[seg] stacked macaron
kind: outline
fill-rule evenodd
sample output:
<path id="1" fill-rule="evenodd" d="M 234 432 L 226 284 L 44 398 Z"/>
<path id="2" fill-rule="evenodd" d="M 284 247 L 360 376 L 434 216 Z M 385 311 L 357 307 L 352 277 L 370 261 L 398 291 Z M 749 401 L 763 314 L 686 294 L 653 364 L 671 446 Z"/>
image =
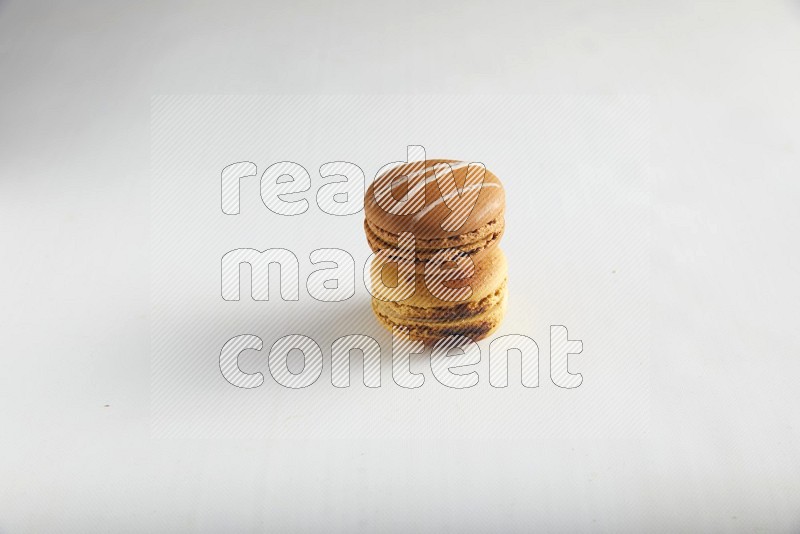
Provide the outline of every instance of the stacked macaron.
<path id="1" fill-rule="evenodd" d="M 372 261 L 372 286 L 396 286 L 401 276 L 409 277 L 413 274 L 413 292 L 383 296 L 373 291 L 372 307 L 379 322 L 387 328 L 404 327 L 412 339 L 432 342 L 450 335 L 461 335 L 476 340 L 489 336 L 499 325 L 505 312 L 507 269 L 505 256 L 497 246 L 504 231 L 505 194 L 499 179 L 481 164 L 439 159 L 402 164 L 378 177 L 367 190 L 365 202 L 365 231 L 371 249 L 392 260 L 402 260 L 401 246 L 413 235 L 414 249 L 410 258 L 414 263 L 413 271 L 397 269 L 391 274 L 379 264 L 378 254 Z"/>

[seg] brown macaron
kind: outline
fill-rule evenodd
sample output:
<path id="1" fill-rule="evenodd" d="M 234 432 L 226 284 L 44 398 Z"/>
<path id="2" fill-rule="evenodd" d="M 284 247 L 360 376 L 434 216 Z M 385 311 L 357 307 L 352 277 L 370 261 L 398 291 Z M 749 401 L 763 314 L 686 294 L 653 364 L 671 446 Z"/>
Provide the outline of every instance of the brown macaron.
<path id="1" fill-rule="evenodd" d="M 395 327 L 406 327 L 411 338 L 429 343 L 450 335 L 462 335 L 474 340 L 485 338 L 497 329 L 505 314 L 507 276 L 506 258 L 501 249 L 495 247 L 482 256 L 480 262 L 473 262 L 474 268 L 471 276 L 442 283 L 448 288 L 471 288 L 468 297 L 458 301 L 439 298 L 446 295 L 436 288 L 436 272 L 432 264 L 416 264 L 414 277 L 415 289 L 411 297 L 399 302 L 386 301 L 373 297 L 372 302 L 373 311 L 382 325 L 390 331 Z M 378 276 L 389 286 L 397 285 L 398 269 L 385 268 L 383 274 L 380 269 L 372 268 L 373 294 L 381 294 L 375 290 Z"/>
<path id="2" fill-rule="evenodd" d="M 370 248 L 375 251 L 397 247 L 400 234 L 408 231 L 415 236 L 416 262 L 426 262 L 442 249 L 455 249 L 461 255 L 475 256 L 488 252 L 497 245 L 504 231 L 505 194 L 501 181 L 481 164 L 454 160 L 436 159 L 406 163 L 393 168 L 377 178 L 368 188 L 365 200 L 365 229 Z"/>

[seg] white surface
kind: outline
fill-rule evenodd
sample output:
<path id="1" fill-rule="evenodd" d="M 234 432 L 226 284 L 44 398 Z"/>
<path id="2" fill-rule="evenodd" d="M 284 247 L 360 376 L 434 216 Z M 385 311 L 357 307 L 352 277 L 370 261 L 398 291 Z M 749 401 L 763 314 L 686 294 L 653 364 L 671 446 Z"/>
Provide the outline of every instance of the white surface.
<path id="1" fill-rule="evenodd" d="M 504 531 L 543 530 L 797 531 L 800 521 L 800 444 L 797 425 L 798 393 L 797 265 L 800 125 L 800 7 L 796 2 L 539 4 L 358 4 L 345 8 L 324 4 L 207 6 L 88 3 L 54 6 L 10 2 L 0 5 L 0 203 L 3 251 L 0 320 L 5 365 L 0 382 L 0 531 L 160 531 L 483 530 L 502 525 Z M 154 440 L 150 438 L 149 271 L 149 107 L 152 93 L 297 93 L 633 93 L 650 95 L 652 110 L 651 418 L 649 435 L 641 439 L 365 440 Z"/>
<path id="2" fill-rule="evenodd" d="M 419 96 L 304 96 L 296 97 L 156 97 L 153 104 L 151 244 L 152 422 L 155 437 L 322 438 L 441 438 L 642 437 L 650 418 L 649 391 L 650 200 L 648 102 L 643 97 Z M 430 158 L 446 155 L 482 161 L 502 179 L 506 193 L 505 232 L 500 243 L 508 262 L 508 301 L 505 321 L 493 336 L 480 342 L 481 362 L 468 370 L 478 373 L 478 385 L 461 391 L 446 388 L 433 377 L 429 354 L 416 355 L 402 365 L 424 376 L 418 388 L 403 389 L 394 373 L 391 335 L 374 318 L 363 272 L 370 251 L 363 230 L 364 212 L 332 217 L 317 205 L 321 164 L 339 158 L 357 163 L 370 180 L 384 165 L 407 157 L 408 143 L 423 143 Z M 222 256 L 241 248 L 289 250 L 299 262 L 297 301 L 282 300 L 277 269 L 272 271 L 269 300 L 253 301 L 249 287 L 266 285 L 245 266 L 241 280 L 220 275 Z M 282 388 L 267 363 L 273 344 L 286 335 L 307 335 L 321 348 L 325 362 L 315 383 L 299 390 Z M 371 336 L 382 346 L 382 387 L 376 391 L 363 386 L 361 355 L 352 358 L 350 390 L 342 391 L 331 384 L 330 352 L 334 340 L 351 334 Z M 354 296 L 340 302 L 320 302 L 310 296 L 306 281 L 313 269 L 309 253 L 324 247 L 347 251 L 354 268 Z M 260 195 L 260 177 L 271 163 L 292 159 L 310 172 L 309 191 L 286 197 L 309 202 L 307 211 L 288 217 L 267 209 Z M 509 357 L 510 388 L 500 390 L 489 385 L 490 341 L 512 334 L 529 336 L 539 344 L 539 389 L 521 387 L 519 355 Z M 261 336 L 263 349 L 241 353 L 238 364 L 246 373 L 264 372 L 268 381 L 257 390 L 239 390 L 221 378 L 220 350 L 230 339 L 243 334 Z M 585 383 L 569 391 L 551 381 L 550 325 L 566 325 L 571 339 L 584 341 L 585 351 L 569 358 L 569 370 L 585 375 Z M 220 175 L 222 168 L 245 158 L 258 166 L 254 176 L 240 179 L 240 214 L 224 215 L 220 208 Z M 232 278 L 241 300 L 222 300 L 221 278 Z M 302 358 L 295 351 L 288 360 L 302 367 Z"/>

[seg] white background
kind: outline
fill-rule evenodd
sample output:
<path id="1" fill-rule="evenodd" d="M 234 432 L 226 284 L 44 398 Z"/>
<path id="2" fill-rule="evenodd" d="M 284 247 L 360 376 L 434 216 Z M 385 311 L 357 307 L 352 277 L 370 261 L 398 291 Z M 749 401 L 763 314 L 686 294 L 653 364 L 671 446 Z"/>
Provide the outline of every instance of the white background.
<path id="1" fill-rule="evenodd" d="M 178 95 L 153 99 L 151 244 L 152 424 L 155 437 L 442 438 L 642 437 L 649 420 L 650 244 L 649 106 L 646 97 L 540 97 L 503 95 L 182 97 Z M 481 161 L 502 179 L 506 193 L 505 232 L 500 244 L 509 264 L 507 317 L 494 335 L 478 343 L 483 357 L 474 368 L 480 382 L 472 389 L 459 391 L 442 386 L 432 374 L 429 353 L 412 356 L 409 369 L 425 376 L 423 385 L 413 391 L 397 386 L 394 374 L 391 336 L 374 318 L 363 273 L 370 251 L 364 233 L 364 212 L 334 217 L 319 207 L 327 196 L 318 170 L 327 160 L 355 161 L 371 180 L 382 166 L 407 157 L 408 139 L 425 147 L 429 159 L 445 153 L 467 161 Z M 269 301 L 250 298 L 250 266 L 242 268 L 238 302 L 221 298 L 221 259 L 229 250 L 282 248 L 294 254 L 299 264 L 298 300 L 282 300 L 277 269 L 271 272 Z M 292 333 L 310 337 L 323 349 L 324 373 L 306 389 L 284 389 L 271 377 L 267 363 L 273 342 Z M 336 338 L 354 334 L 370 336 L 382 345 L 382 388 L 378 391 L 364 387 L 360 355 L 351 359 L 351 388 L 345 392 L 331 385 L 330 347 Z M 539 344 L 539 390 L 522 388 L 519 354 L 509 358 L 509 388 L 500 391 L 489 384 L 489 341 L 511 334 L 528 336 Z M 305 212 L 290 217 L 273 212 L 262 201 L 259 184 L 269 164 L 287 159 L 295 161 L 311 173 L 309 191 L 285 197 L 309 203 Z M 310 296 L 306 280 L 320 265 L 311 265 L 310 252 L 332 247 L 349 253 L 355 294 L 341 302 L 322 302 Z M 242 353 L 238 365 L 247 373 L 263 372 L 269 379 L 259 390 L 243 391 L 223 380 L 219 353 L 227 341 L 242 334 L 261 336 L 263 349 Z M 584 341 L 585 352 L 570 358 L 569 371 L 586 375 L 585 384 L 568 391 L 550 381 L 550 325 L 565 325 L 572 339 Z M 240 213 L 228 216 L 220 210 L 221 168 L 243 159 L 255 162 L 256 175 L 239 180 Z M 303 368 L 302 355 L 296 350 L 287 359 L 295 373 Z M 266 277 L 254 277 L 253 285 L 263 285 Z M 363 183 L 355 199 L 365 197 Z"/>
<path id="2" fill-rule="evenodd" d="M 311 2 L 227 5 L 78 3 L 49 6 L 34 2 L 0 3 L 0 206 L 3 250 L 0 321 L 5 366 L 0 374 L 0 532 L 53 531 L 460 531 L 642 531 L 796 531 L 800 525 L 800 440 L 798 436 L 798 291 L 797 204 L 800 197 L 800 5 L 796 2 L 658 3 L 654 2 L 542 3 L 354 3 L 346 7 Z M 171 440 L 151 438 L 149 289 L 150 203 L 150 97 L 166 93 L 286 93 L 645 94 L 651 101 L 652 254 L 650 307 L 651 415 L 648 435 L 634 438 L 360 439 Z"/>

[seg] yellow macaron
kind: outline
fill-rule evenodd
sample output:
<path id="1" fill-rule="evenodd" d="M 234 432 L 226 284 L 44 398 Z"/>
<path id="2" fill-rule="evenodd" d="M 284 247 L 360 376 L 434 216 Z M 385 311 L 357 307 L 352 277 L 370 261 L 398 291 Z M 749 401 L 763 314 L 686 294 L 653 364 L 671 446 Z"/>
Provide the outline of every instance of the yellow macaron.
<path id="1" fill-rule="evenodd" d="M 444 283 L 450 289 L 470 287 L 468 298 L 456 301 L 441 298 L 441 291 L 432 291 L 430 274 L 426 277 L 426 268 L 431 269 L 430 264 L 419 264 L 415 266 L 413 295 L 404 300 L 396 302 L 381 300 L 373 296 L 372 303 L 373 311 L 381 324 L 391 331 L 395 327 L 406 327 L 411 338 L 429 343 L 450 335 L 462 335 L 474 340 L 485 338 L 497 329 L 503 319 L 506 304 L 507 270 L 506 258 L 501 249 L 495 247 L 482 256 L 480 261 L 474 262 L 473 275 Z M 375 267 L 372 271 L 373 288 L 378 284 L 396 285 L 398 269 L 388 267 L 382 270 Z"/>

